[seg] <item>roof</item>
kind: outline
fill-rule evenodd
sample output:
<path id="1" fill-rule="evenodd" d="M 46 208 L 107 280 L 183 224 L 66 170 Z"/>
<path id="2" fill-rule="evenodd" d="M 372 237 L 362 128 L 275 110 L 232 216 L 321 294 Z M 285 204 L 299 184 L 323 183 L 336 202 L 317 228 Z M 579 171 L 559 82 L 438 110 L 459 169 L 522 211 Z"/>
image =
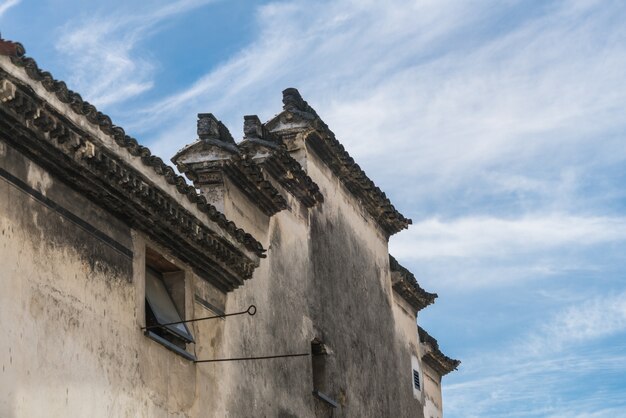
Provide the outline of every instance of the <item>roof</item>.
<path id="1" fill-rule="evenodd" d="M 401 265 L 398 262 L 393 256 L 389 255 L 390 268 L 391 272 L 399 273 L 396 275 L 392 275 L 392 285 L 394 290 L 401 296 L 414 308 L 418 311 L 433 303 L 438 296 L 436 293 L 430 293 L 424 290 L 418 283 L 415 277 L 411 272 Z"/>
<path id="2" fill-rule="evenodd" d="M 59 100 L 70 105 L 74 112 L 87 118 L 88 121 L 99 126 L 100 130 L 114 139 L 118 145 L 126 149 L 128 153 L 134 156 L 142 156 L 141 161 L 154 169 L 155 174 L 166 177 L 169 183 L 175 184 L 181 197 L 186 197 L 198 205 L 202 211 L 207 213 L 211 219 L 229 232 L 240 242 L 260 256 L 265 251 L 260 243 L 242 229 L 238 228 L 213 206 L 208 203 L 195 189 L 192 185 L 188 185 L 183 177 L 175 173 L 172 167 L 164 163 L 160 157 L 153 155 L 149 149 L 141 144 L 134 138 L 127 135 L 122 127 L 114 125 L 110 117 L 97 110 L 95 106 L 84 100 L 79 94 L 68 89 L 65 83 L 54 79 L 50 73 L 40 69 L 34 59 L 26 56 L 24 47 L 20 44 L 0 39 L 0 51 L 9 53 L 1 54 L 10 56 L 14 64 L 25 69 L 30 78 L 42 84 L 46 90 L 55 94 Z"/>
<path id="3" fill-rule="evenodd" d="M 0 67 L 0 128 L 12 134 L 6 136 L 14 145 L 36 157 L 38 163 L 63 176 L 75 187 L 136 228 L 141 229 L 160 243 L 175 250 L 183 261 L 189 262 L 201 276 L 215 281 L 215 285 L 224 290 L 231 290 L 250 277 L 259 261 L 250 256 L 263 257 L 265 251 L 259 242 L 224 216 L 168 165 L 135 139 L 127 135 L 123 128 L 113 124 L 110 118 L 82 99 L 80 95 L 68 89 L 65 83 L 54 79 L 50 73 L 40 69 L 32 58 L 24 56 L 25 51 L 21 44 L 0 39 L 0 56 L 9 57 L 13 66 Z M 251 253 L 245 253 L 239 248 L 244 248 Z"/>
<path id="4" fill-rule="evenodd" d="M 259 167 L 242 153 L 226 126 L 209 112 L 204 114 L 198 114 L 198 140 L 186 146 L 175 154 L 170 160 L 176 165 L 180 172 L 184 174 L 198 187 L 206 180 L 211 178 L 213 173 L 222 172 L 257 206 L 269 217 L 280 211 L 287 208 L 287 202 L 277 189 L 265 178 Z"/>
<path id="5" fill-rule="evenodd" d="M 299 162 L 294 159 L 278 136 L 268 131 L 256 115 L 244 115 L 244 139 L 237 144 L 224 124 L 209 113 L 198 115 L 198 139 L 180 150 L 171 160 L 181 172 L 185 174 L 199 188 L 206 186 L 211 187 L 222 182 L 225 175 L 248 197 L 250 202 L 267 215 L 271 216 L 288 207 L 287 201 L 275 187 L 273 181 L 279 184 L 309 209 L 324 200 L 318 186 L 306 173 Z"/>
<path id="6" fill-rule="evenodd" d="M 437 340 L 425 331 L 422 327 L 418 326 L 418 331 L 420 342 L 430 346 L 430 350 L 422 355 L 422 360 L 442 376 L 443 376 L 457 369 L 461 362 L 460 360 L 453 359 L 443 354 L 440 349 Z"/>
<path id="7" fill-rule="evenodd" d="M 287 190 L 307 207 L 312 207 L 318 203 L 323 202 L 324 198 L 317 185 L 306 173 L 301 166 L 287 151 L 285 146 L 278 137 L 267 130 L 256 115 L 246 115 L 244 119 L 244 140 L 238 144 L 239 149 L 246 154 L 248 158 L 254 161 L 275 179 Z"/>
<path id="8" fill-rule="evenodd" d="M 310 130 L 304 140 L 340 180 L 343 184 L 361 203 L 367 211 L 385 232 L 389 236 L 406 228 L 413 222 L 401 214 L 392 204 L 384 192 L 378 188 L 354 160 L 336 138 L 334 134 L 311 106 L 306 102 L 295 87 L 283 90 L 283 111 L 265 124 L 268 130 L 280 136 L 284 143 L 296 131 L 303 131 L 302 126 L 307 126 Z M 303 122 L 298 124 L 293 122 Z"/>

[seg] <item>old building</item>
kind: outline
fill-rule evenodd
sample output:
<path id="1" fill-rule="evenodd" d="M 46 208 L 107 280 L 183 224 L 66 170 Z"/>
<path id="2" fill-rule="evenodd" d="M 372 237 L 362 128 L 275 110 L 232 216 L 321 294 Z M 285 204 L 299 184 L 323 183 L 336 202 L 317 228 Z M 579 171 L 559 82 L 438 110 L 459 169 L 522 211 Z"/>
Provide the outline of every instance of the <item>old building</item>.
<path id="1" fill-rule="evenodd" d="M 171 159 L 185 179 L 107 117 L 25 56 L 21 44 L 0 40 L 0 251 L 1 273 L 0 319 L 4 335 L 0 342 L 0 416 L 179 417 L 302 417 L 325 416 L 370 417 L 441 417 L 441 377 L 459 365 L 441 353 L 435 340 L 416 328 L 417 312 L 434 302 L 436 295 L 422 290 L 413 275 L 388 254 L 388 238 L 411 224 L 352 159 L 327 126 L 294 88 L 283 91 L 283 111 L 264 124 L 255 116 L 244 116 L 243 138 L 239 143 L 213 114 L 198 114 L 198 136 Z"/>
<path id="2" fill-rule="evenodd" d="M 424 328 L 418 327 L 419 332 L 421 363 L 420 361 L 423 376 L 424 406 L 424 414 L 426 418 L 442 418 L 443 414 L 442 393 L 441 391 L 442 377 L 447 374 L 456 369 L 460 364 L 459 360 L 452 359 L 443 354 L 439 348 L 438 342 L 423 329 Z"/>

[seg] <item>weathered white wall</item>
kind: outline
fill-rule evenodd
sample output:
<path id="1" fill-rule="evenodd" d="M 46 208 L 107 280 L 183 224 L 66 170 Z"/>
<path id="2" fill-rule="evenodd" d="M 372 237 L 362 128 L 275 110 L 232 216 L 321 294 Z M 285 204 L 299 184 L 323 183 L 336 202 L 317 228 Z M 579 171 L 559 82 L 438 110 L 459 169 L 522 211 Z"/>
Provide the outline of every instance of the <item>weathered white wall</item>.
<path id="1" fill-rule="evenodd" d="M 333 416 L 421 416 L 422 407 L 419 399 L 413 398 L 412 385 L 411 353 L 417 353 L 417 335 L 414 317 L 399 312 L 393 298 L 389 276 L 387 239 L 382 232 L 328 168 L 309 151 L 303 160 L 309 176 L 320 186 L 325 202 L 309 211 L 290 195 L 285 194 L 290 207 L 268 219 L 232 187 L 226 187 L 225 215 L 237 224 L 258 231 L 256 236 L 268 250 L 252 280 L 228 295 L 227 311 L 243 310 L 252 302 L 259 308 L 255 318 L 227 319 L 224 326 L 224 355 L 247 356 L 310 352 L 310 343 L 315 338 L 321 338 L 334 352 L 329 358 L 329 393 L 340 405 Z M 331 407 L 313 397 L 311 358 L 305 357 L 250 362 L 222 363 L 198 366 L 218 382 L 220 394 L 213 416 L 281 416 L 285 417 L 330 416 Z"/>
<path id="2" fill-rule="evenodd" d="M 212 313 L 193 300 L 195 294 L 226 312 L 240 311 L 255 303 L 258 314 L 191 324 L 197 344 L 189 349 L 202 359 L 310 352 L 311 339 L 320 337 L 334 352 L 329 356 L 328 394 L 340 404 L 333 416 L 421 416 L 421 402 L 413 396 L 411 381 L 411 356 L 414 352 L 415 322 L 400 309 L 391 288 L 386 237 L 351 195 L 313 153 L 306 156 L 307 171 L 323 192 L 326 202 L 310 210 L 286 193 L 290 208 L 268 219 L 236 190 L 228 186 L 224 208 L 227 217 L 254 233 L 268 251 L 252 279 L 230 294 L 225 296 L 197 277 L 175 258 L 36 167 L 12 148 L 1 145 L 0 165 L 135 252 L 131 260 L 0 179 L 0 263 L 4 292 L 0 292 L 0 321 L 6 337 L 1 339 L 0 416 L 19 417 L 43 416 L 212 417 L 278 416 L 283 417 L 330 416 L 329 406 L 313 397 L 311 357 L 194 365 L 143 335 L 139 328 L 144 322 L 144 260 L 146 244 L 155 249 L 187 273 L 186 311 L 200 317 Z"/>
<path id="3" fill-rule="evenodd" d="M 424 378 L 424 390 L 425 394 L 424 413 L 425 418 L 443 418 L 442 392 L 441 391 L 441 377 L 426 364 L 422 363 Z"/>
<path id="4" fill-rule="evenodd" d="M 144 336 L 139 328 L 144 322 L 144 238 L 134 233 L 114 218 L 74 192 L 0 141 L 0 167 L 7 170 L 135 252 L 133 261 L 0 178 L 0 278 L 0 326 L 4 333 L 0 341 L 0 417 L 162 417 L 205 416 L 201 411 L 211 409 L 203 392 L 212 385 L 203 374 L 196 374 L 197 367 Z M 211 332 L 192 325 L 199 346 L 211 347 L 213 335 L 221 324 L 212 324 Z M 186 276 L 191 284 L 185 298 L 188 309 L 193 307 L 191 286 L 195 280 L 199 287 L 209 286 L 187 271 Z M 219 296 L 214 289 L 207 292 Z M 183 268 L 171 255 L 170 259 Z"/>
<path id="5" fill-rule="evenodd" d="M 423 382 L 423 377 L 419 363 L 419 344 L 416 321 L 417 314 L 414 308 L 399 295 L 393 291 L 393 296 L 394 302 L 393 307 L 393 311 L 398 339 L 399 344 L 401 344 L 410 352 L 411 357 L 405 368 L 406 370 L 403 377 L 405 384 L 411 387 L 415 398 L 422 402 L 423 400 L 423 391 L 415 388 L 413 382 L 413 369 L 417 369 L 420 374 L 420 382 Z"/>

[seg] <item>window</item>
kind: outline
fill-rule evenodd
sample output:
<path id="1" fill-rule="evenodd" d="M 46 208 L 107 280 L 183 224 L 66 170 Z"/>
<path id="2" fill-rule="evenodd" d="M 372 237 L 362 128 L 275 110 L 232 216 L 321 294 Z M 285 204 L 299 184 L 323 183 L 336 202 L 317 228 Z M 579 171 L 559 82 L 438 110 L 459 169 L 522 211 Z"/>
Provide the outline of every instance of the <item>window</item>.
<path id="1" fill-rule="evenodd" d="M 181 323 L 185 317 L 185 273 L 152 250 L 146 248 L 145 287 L 145 310 L 146 326 L 145 335 L 169 349 L 190 360 L 195 360 L 194 356 L 186 351 L 187 344 L 194 343 L 194 339 L 189 329 L 185 323 Z"/>
<path id="2" fill-rule="evenodd" d="M 311 343 L 312 366 L 313 382 L 313 395 L 319 399 L 327 403 L 334 408 L 338 406 L 336 401 L 328 395 L 327 378 L 327 361 L 329 353 L 328 347 L 316 337 Z"/>
<path id="3" fill-rule="evenodd" d="M 420 380 L 419 373 L 417 370 L 413 369 L 413 380 L 415 389 L 420 390 Z"/>
<path id="4" fill-rule="evenodd" d="M 420 399 L 421 395 L 422 397 L 421 387 L 423 384 L 423 380 L 421 377 L 421 367 L 416 355 L 411 355 L 412 386 L 413 394 L 415 399 Z"/>

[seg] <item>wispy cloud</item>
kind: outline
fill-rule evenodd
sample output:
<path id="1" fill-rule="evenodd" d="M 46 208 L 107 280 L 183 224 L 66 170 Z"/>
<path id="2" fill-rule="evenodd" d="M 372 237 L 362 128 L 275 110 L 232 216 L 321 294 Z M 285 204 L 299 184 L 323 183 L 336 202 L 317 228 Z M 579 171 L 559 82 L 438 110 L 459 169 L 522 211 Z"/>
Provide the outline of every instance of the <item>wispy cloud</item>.
<path id="1" fill-rule="evenodd" d="M 159 30 L 159 24 L 210 2 L 212 0 L 179 0 L 174 2 L 154 5 L 149 13 L 133 13 L 121 10 L 115 15 L 91 17 L 81 22 L 66 25 L 56 45 L 58 52 L 66 56 L 71 63 L 69 83 L 73 88 L 81 92 L 86 99 L 101 107 L 121 102 L 145 92 L 153 87 L 152 77 L 155 63 L 136 51 L 136 45 Z"/>
<path id="2" fill-rule="evenodd" d="M 626 333 L 626 293 L 615 295 L 604 295 L 600 297 L 591 297 L 569 307 L 555 315 L 548 321 L 534 334 L 525 338 L 524 342 L 520 344 L 524 350 L 536 356 L 543 355 L 564 349 L 573 345 L 595 340 L 618 333 Z"/>
<path id="3" fill-rule="evenodd" d="M 391 253 L 418 275 L 422 284 L 433 291 L 467 291 L 473 289 L 498 288 L 525 283 L 558 280 L 565 280 L 582 274 L 595 277 L 611 263 L 619 263 L 622 258 L 620 249 L 626 242 L 626 218 L 617 216 L 576 215 L 558 212 L 528 212 L 521 216 L 509 217 L 476 215 L 449 219 L 436 217 L 414 223 L 409 230 L 392 237 L 389 247 Z"/>
<path id="4" fill-rule="evenodd" d="M 626 160 L 624 109 L 626 105 L 626 7 L 624 2 L 583 0 L 565 2 L 487 1 L 483 2 L 338 0 L 324 1 L 287 0 L 267 4 L 256 9 L 256 39 L 176 92 L 141 104 L 141 110 L 122 117 L 121 124 L 166 159 L 195 137 L 195 113 L 214 112 L 239 136 L 242 115 L 256 113 L 267 120 L 280 109 L 280 91 L 287 86 L 297 86 L 367 173 L 389 194 L 398 208 L 416 221 L 412 227 L 392 238 L 391 251 L 416 273 L 427 289 L 441 293 L 441 301 L 425 313 L 426 317 L 447 302 L 459 316 L 484 318 L 484 322 L 467 320 L 473 328 L 486 332 L 498 327 L 497 336 L 474 345 L 456 340 L 463 367 L 444 382 L 446 417 L 490 416 L 615 417 L 626 408 L 626 400 L 616 395 L 626 387 L 624 288 L 593 297 L 598 277 L 614 286 L 625 268 L 621 250 L 626 240 L 625 198 Z M 57 47 L 73 66 L 69 84 L 89 100 L 112 107 L 154 87 L 155 62 L 144 52 L 145 42 L 169 19 L 203 5 L 204 0 L 152 4 L 151 11 L 88 19 L 65 29 Z M 513 291 L 532 323 L 514 335 L 515 307 L 507 299 Z M 503 311 L 487 313 L 485 300 L 498 302 Z M 603 345 L 604 340 L 621 336 L 621 345 Z M 532 290 L 520 285 L 534 279 Z M 452 326 L 434 331 L 443 336 Z M 521 301 L 524 291 L 533 295 Z"/>
<path id="5" fill-rule="evenodd" d="M 625 346 L 602 344 L 603 339 L 626 334 L 626 293 L 595 295 L 553 314 L 544 324 L 529 328 L 527 332 L 508 342 L 484 349 L 464 361 L 460 382 L 443 385 L 446 396 L 446 410 L 448 415 L 468 417 L 608 417 L 626 407 L 626 399 L 616 400 L 607 405 L 607 396 L 614 390 L 625 384 L 626 362 Z"/>
<path id="6" fill-rule="evenodd" d="M 590 246 L 613 241 L 626 241 L 626 218 L 590 217 L 573 216 L 567 214 L 533 215 L 529 214 L 522 218 L 512 219 L 489 217 L 468 217 L 447 221 L 435 218 L 418 222 L 409 230 L 393 238 L 391 246 L 393 253 L 404 259 L 423 260 L 452 257 L 465 258 L 483 258 L 496 259 L 502 257 L 515 257 L 557 248 L 569 248 Z"/>
<path id="7" fill-rule="evenodd" d="M 489 173 L 508 166 L 509 175 L 521 175 L 549 158 L 560 166 L 575 163 L 581 149 L 586 149 L 590 161 L 608 156 L 626 158 L 621 142 L 605 133 L 624 126 L 619 110 L 626 101 L 622 68 L 626 67 L 625 29 L 614 29 L 610 37 L 603 29 L 612 18 L 611 11 L 585 3 L 545 7 L 550 13 L 516 21 L 509 30 L 498 33 L 482 33 L 477 28 L 492 19 L 513 19 L 502 2 L 485 3 L 478 7 L 469 3 L 425 2 L 387 4 L 345 1 L 305 6 L 298 1 L 267 5 L 258 14 L 260 33 L 258 39 L 234 57 L 206 74 L 188 88 L 147 106 L 143 118 L 136 119 L 134 127 L 153 126 L 153 122 L 167 120 L 172 126 L 156 135 L 156 147 L 166 158 L 180 146 L 173 138 L 193 138 L 193 114 L 209 109 L 224 118 L 237 134 L 242 113 L 257 113 L 269 118 L 279 107 L 278 91 L 289 85 L 297 85 L 368 172 L 383 178 L 400 173 L 411 179 L 411 197 L 419 200 L 479 178 L 490 179 Z M 529 182 L 511 181 L 506 186 L 528 192 Z M 603 145 L 591 147 L 589 140 L 593 135 Z"/>
<path id="8" fill-rule="evenodd" d="M 224 119 L 238 137 L 242 115 L 256 113 L 267 119 L 280 109 L 279 91 L 288 86 L 298 87 L 368 174 L 390 194 L 399 208 L 417 221 L 391 241 L 391 251 L 428 282 L 426 288 L 437 291 L 453 288 L 461 293 L 474 286 L 517 285 L 523 280 L 559 277 L 565 283 L 570 272 L 591 271 L 602 275 L 600 261 L 588 254 L 599 249 L 622 254 L 610 246 L 626 242 L 626 218 L 606 208 L 604 199 L 624 186 L 609 177 L 626 163 L 624 108 L 626 104 L 626 27 L 621 23 L 626 16 L 624 4 L 588 1 L 566 2 L 446 2 L 388 2 L 360 1 L 312 2 L 291 1 L 271 3 L 258 10 L 258 39 L 184 89 L 145 106 L 131 125 L 152 140 L 151 149 L 166 158 L 195 137 L 195 113 L 209 111 Z M 584 301 L 583 310 L 574 304 L 556 313 L 536 312 L 545 323 L 518 337 L 502 332 L 510 345 L 481 341 L 473 356 L 464 357 L 461 371 L 444 384 L 446 417 L 607 416 L 626 406 L 624 400 L 615 400 L 616 380 L 626 372 L 623 348 L 595 346 L 599 340 L 624 333 L 623 294 Z M 481 311 L 487 322 L 495 315 L 506 321 L 510 312 L 483 312 L 483 298 L 504 298 L 499 288 L 487 295 L 459 300 L 456 308 L 469 317 Z M 607 379 L 591 390 L 584 384 L 598 374 Z M 492 325 L 471 323 L 478 328 Z"/>
<path id="9" fill-rule="evenodd" d="M 520 363 L 511 357 L 512 368 L 499 363 L 496 367 L 484 367 L 473 371 L 473 375 L 485 377 L 459 384 L 444 384 L 444 409 L 447 416 L 468 418 L 503 417 L 571 418 L 576 417 L 622 417 L 626 402 L 623 397 L 617 396 L 624 381 L 619 379 L 626 371 L 624 364 L 626 357 L 610 349 L 586 350 L 579 354 L 562 355 L 561 358 L 547 361 L 534 359 Z M 601 379 L 593 378 L 602 375 Z"/>
<path id="10" fill-rule="evenodd" d="M 470 7 L 446 2 L 424 2 L 388 4 L 383 5 L 376 2 L 354 2 L 348 1 L 315 3 L 296 1 L 270 4 L 260 8 L 258 14 L 260 35 L 253 43 L 221 65 L 213 69 L 188 88 L 146 107 L 143 118 L 136 120 L 134 126 L 138 128 L 154 121 L 174 121 L 171 127 L 156 137 L 155 149 L 170 156 L 179 144 L 173 143 L 171 138 L 193 138 L 193 115 L 200 109 L 209 109 L 225 119 L 234 131 L 239 129 L 241 114 L 256 113 L 267 119 L 280 106 L 280 90 L 291 85 L 297 86 L 318 109 L 331 108 L 330 98 L 342 102 L 368 91 L 362 88 L 377 83 L 403 61 L 411 61 L 416 49 L 439 43 L 459 24 L 469 25 L 477 18 L 469 13 Z M 351 138 L 344 138 L 345 142 L 351 142 Z"/>
<path id="11" fill-rule="evenodd" d="M 1 3 L 0 4 L 0 19 L 8 9 L 15 6 L 21 2 L 21 0 L 7 0 Z"/>
<path id="12" fill-rule="evenodd" d="M 571 270 L 596 268 L 593 260 L 570 258 L 566 262 L 556 253 L 587 249 L 626 240 L 626 220 L 604 207 L 604 198 L 622 187 L 610 181 L 592 183 L 591 178 L 625 164 L 624 133 L 626 126 L 621 111 L 626 105 L 626 90 L 623 70 L 626 66 L 626 29 L 615 16 L 626 15 L 626 9 L 617 2 L 608 8 L 596 2 L 550 3 L 530 8 L 523 2 L 395 2 L 344 1 L 311 3 L 297 0 L 271 3 L 257 9 L 258 36 L 252 43 L 181 90 L 148 104 L 124 126 L 150 140 L 152 150 L 166 159 L 195 138 L 195 113 L 211 111 L 224 120 L 238 138 L 243 114 L 257 114 L 267 119 L 280 109 L 280 91 L 286 86 L 297 86 L 364 169 L 391 197 L 401 211 L 417 220 L 411 228 L 395 236 L 390 247 L 396 256 L 433 274 L 432 282 L 476 286 L 552 276 Z"/>

